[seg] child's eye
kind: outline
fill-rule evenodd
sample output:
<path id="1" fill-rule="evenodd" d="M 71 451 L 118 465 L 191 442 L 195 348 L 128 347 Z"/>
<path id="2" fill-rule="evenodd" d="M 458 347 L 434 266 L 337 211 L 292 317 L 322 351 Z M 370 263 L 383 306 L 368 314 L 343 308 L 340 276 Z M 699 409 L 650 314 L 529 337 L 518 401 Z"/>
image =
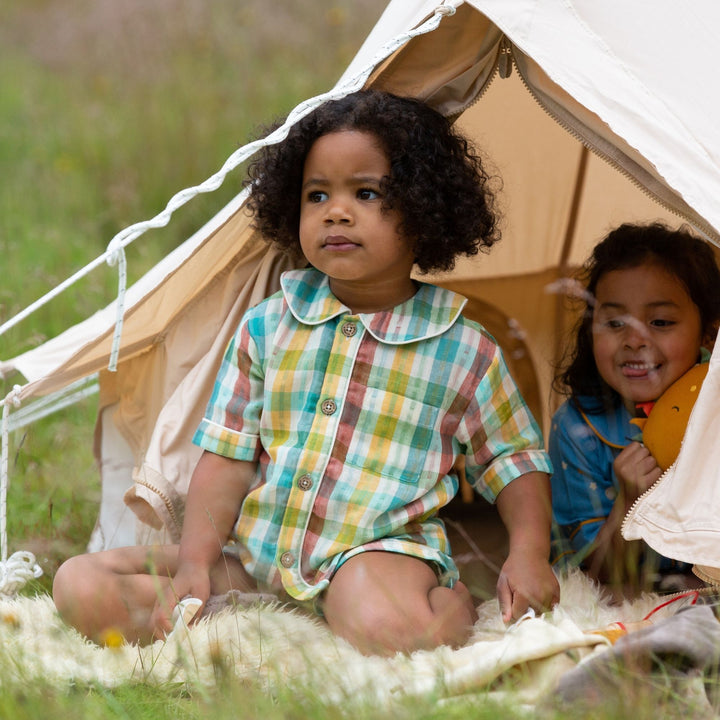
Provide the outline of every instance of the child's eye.
<path id="1" fill-rule="evenodd" d="M 359 199 L 364 200 L 374 200 L 380 197 L 379 193 L 375 190 L 368 188 L 363 188 L 358 190 L 357 195 Z"/>
<path id="2" fill-rule="evenodd" d="M 327 200 L 327 193 L 320 191 L 311 191 L 308 195 L 308 201 L 311 203 L 319 203 Z"/>
<path id="3" fill-rule="evenodd" d="M 613 329 L 619 329 L 625 327 L 625 321 L 619 318 L 612 318 L 607 320 L 605 324 L 608 328 Z"/>
<path id="4" fill-rule="evenodd" d="M 676 324 L 675 321 L 664 319 L 659 318 L 651 321 L 650 324 L 653 327 L 665 328 L 670 327 Z"/>

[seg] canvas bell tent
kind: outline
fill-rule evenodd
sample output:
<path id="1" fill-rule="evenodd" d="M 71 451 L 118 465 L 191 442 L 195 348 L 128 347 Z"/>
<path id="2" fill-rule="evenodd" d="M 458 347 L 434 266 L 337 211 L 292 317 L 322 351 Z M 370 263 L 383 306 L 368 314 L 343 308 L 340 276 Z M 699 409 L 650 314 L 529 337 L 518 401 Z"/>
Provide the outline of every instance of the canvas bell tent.
<path id="1" fill-rule="evenodd" d="M 505 349 L 511 369 L 538 418 L 545 424 L 554 405 L 550 385 L 554 364 L 560 355 L 568 318 L 557 281 L 568 276 L 609 229 L 620 222 L 662 220 L 676 226 L 686 221 L 709 242 L 720 247 L 720 135 L 715 128 L 720 109 L 713 70 L 720 64 L 720 6 L 713 0 L 658 0 L 636 4 L 618 0 L 393 0 L 336 86 L 325 96 L 308 100 L 292 113 L 289 122 L 324 100 L 367 86 L 422 98 L 459 123 L 501 178 L 502 241 L 488 254 L 461 262 L 451 274 L 431 278 L 469 297 L 467 312 L 486 325 Z M 1 373 L 21 372 L 26 381 L 5 399 L 6 428 L 34 399 L 47 397 L 97 374 L 100 388 L 97 449 L 104 492 L 93 548 L 145 541 L 158 532 L 178 538 L 185 488 L 200 451 L 189 442 L 201 416 L 223 351 L 244 310 L 277 289 L 279 274 L 292 264 L 253 232 L 242 194 L 109 307 L 39 347 L 0 364 Z M 159 218 L 133 226 L 113 240 L 105 256 L 121 258 L 125 247 L 147 229 L 167 223 L 174 209 L 196 193 L 209 191 L 254 150 L 257 144 L 233 154 L 225 167 L 203 185 L 174 197 Z M 266 140 L 275 143 L 282 135 L 282 129 Z M 704 388 L 698 406 L 709 404 Z"/>

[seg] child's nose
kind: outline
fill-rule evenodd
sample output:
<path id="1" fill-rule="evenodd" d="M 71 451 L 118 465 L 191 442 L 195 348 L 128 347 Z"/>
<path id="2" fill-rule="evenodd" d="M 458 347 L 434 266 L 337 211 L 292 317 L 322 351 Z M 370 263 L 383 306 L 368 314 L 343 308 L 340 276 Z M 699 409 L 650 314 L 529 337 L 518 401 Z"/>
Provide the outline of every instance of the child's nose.
<path id="1" fill-rule="evenodd" d="M 629 321 L 626 325 L 624 335 L 624 344 L 629 348 L 635 349 L 644 347 L 647 343 L 648 338 L 647 333 L 643 327 L 636 321 Z"/>
<path id="2" fill-rule="evenodd" d="M 327 206 L 325 219 L 327 223 L 350 223 L 352 220 L 352 215 L 348 203 L 339 198 L 336 198 L 329 202 Z"/>

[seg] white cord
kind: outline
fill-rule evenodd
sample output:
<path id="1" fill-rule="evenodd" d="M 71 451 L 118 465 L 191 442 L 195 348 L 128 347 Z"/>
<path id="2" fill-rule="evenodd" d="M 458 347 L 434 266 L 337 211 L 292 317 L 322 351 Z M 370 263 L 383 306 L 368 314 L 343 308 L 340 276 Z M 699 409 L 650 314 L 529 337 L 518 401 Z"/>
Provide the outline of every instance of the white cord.
<path id="1" fill-rule="evenodd" d="M 6 397 L 3 403 L 0 461 L 0 559 L 4 564 L 7 559 L 7 495 L 9 472 L 9 433 L 8 429 L 10 409 L 11 405 L 18 407 L 20 403 L 19 396 L 20 386 L 15 385 L 13 389 Z"/>
<path id="2" fill-rule="evenodd" d="M 29 580 L 39 578 L 43 573 L 42 568 L 38 565 L 34 556 L 30 551 L 17 551 L 7 560 L 3 560 L 0 564 L 0 595 L 7 597 L 14 597 L 26 585 Z"/>
<path id="3" fill-rule="evenodd" d="M 9 443 L 8 430 L 10 409 L 11 405 L 20 406 L 19 396 L 20 386 L 16 385 L 3 402 L 0 462 L 0 595 L 13 597 L 30 579 L 40 577 L 43 571 L 36 562 L 33 554 L 26 551 L 15 552 L 8 560 L 7 553 L 7 506 Z"/>
<path id="4" fill-rule="evenodd" d="M 93 374 L 74 382 L 58 391 L 36 399 L 15 411 L 8 417 L 8 432 L 10 433 L 27 426 L 56 412 L 79 402 L 99 392 L 98 374 Z"/>
<path id="5" fill-rule="evenodd" d="M 113 251 L 107 261 L 110 266 L 118 264 L 118 293 L 116 305 L 116 319 L 108 367 L 109 372 L 116 372 L 124 317 L 125 300 L 127 285 L 127 266 L 126 255 L 123 247 L 113 249 L 113 241 L 108 246 L 108 251 Z"/>

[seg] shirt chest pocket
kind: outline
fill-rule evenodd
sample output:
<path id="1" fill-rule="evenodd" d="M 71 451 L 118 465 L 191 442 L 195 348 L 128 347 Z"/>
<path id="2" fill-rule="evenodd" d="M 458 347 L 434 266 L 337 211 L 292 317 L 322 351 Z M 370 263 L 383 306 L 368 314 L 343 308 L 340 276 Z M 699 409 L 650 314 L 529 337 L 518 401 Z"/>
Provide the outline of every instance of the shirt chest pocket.
<path id="1" fill-rule="evenodd" d="M 369 473 L 405 483 L 418 484 L 423 476 L 437 480 L 443 444 L 440 432 L 441 409 L 418 400 L 385 391 L 368 388 L 358 412 L 355 428 L 346 458 L 346 462 Z"/>

